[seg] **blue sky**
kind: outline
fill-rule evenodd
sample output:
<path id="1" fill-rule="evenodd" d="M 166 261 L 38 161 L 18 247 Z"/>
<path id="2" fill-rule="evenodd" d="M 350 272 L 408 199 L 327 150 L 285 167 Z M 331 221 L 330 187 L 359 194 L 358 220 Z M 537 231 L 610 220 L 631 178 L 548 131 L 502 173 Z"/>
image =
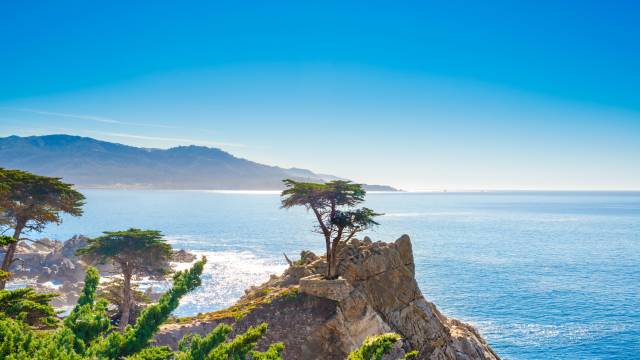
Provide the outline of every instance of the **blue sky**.
<path id="1" fill-rule="evenodd" d="M 579 1 L 312 2 L 117 2 L 3 2 L 0 6 L 0 135 L 64 133 L 77 134 L 139 146 L 166 147 L 189 143 L 220 147 L 236 155 L 273 165 L 302 167 L 372 183 L 383 183 L 411 189 L 640 189 L 640 3 L 632 1 Z"/>

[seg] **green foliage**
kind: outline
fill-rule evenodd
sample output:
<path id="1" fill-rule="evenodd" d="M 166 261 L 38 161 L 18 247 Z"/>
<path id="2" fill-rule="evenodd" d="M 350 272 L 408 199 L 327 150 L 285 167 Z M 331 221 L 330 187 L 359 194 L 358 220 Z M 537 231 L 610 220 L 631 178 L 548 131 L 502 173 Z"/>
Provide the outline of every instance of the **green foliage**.
<path id="1" fill-rule="evenodd" d="M 257 342 L 263 336 L 267 329 L 267 324 L 263 323 L 255 327 L 251 327 L 243 334 L 236 336 L 232 341 L 224 343 L 213 349 L 207 358 L 211 360 L 244 359 L 246 359 L 247 355 L 251 353 Z"/>
<path id="2" fill-rule="evenodd" d="M 36 340 L 35 335 L 24 322 L 17 321 L 11 318 L 6 317 L 4 314 L 0 314 L 0 358 L 5 359 L 12 357 L 18 359 L 25 356 L 32 349 L 32 345 Z"/>
<path id="3" fill-rule="evenodd" d="M 131 360 L 165 360 L 174 358 L 174 353 L 169 347 L 165 346 L 158 347 L 148 347 L 143 349 L 138 353 L 127 357 L 124 359 Z M 196 357 L 192 359 L 197 359 Z"/>
<path id="4" fill-rule="evenodd" d="M 51 222 L 56 223 L 61 223 L 61 213 L 66 213 L 75 216 L 81 216 L 84 196 L 72 188 L 71 184 L 63 183 L 60 178 L 41 176 L 19 170 L 11 170 L 0 168 L 0 206 L 6 218 L 10 219 L 14 226 L 21 226 L 27 229 L 39 231 L 43 229 L 46 224 Z"/>
<path id="5" fill-rule="evenodd" d="M 0 246 L 5 246 L 16 242 L 16 241 L 13 237 L 4 235 L 0 235 Z"/>
<path id="6" fill-rule="evenodd" d="M 99 283 L 100 278 L 97 269 L 89 266 L 85 278 L 85 284 L 76 306 L 64 321 L 64 326 L 74 334 L 75 338 L 73 338 L 75 349 L 78 353 L 82 353 L 87 345 L 95 339 L 108 332 L 111 328 L 110 320 L 107 314 L 107 304 L 104 300 L 95 302 L 95 293 Z"/>
<path id="7" fill-rule="evenodd" d="M 383 356 L 391 351 L 395 343 L 401 339 L 400 335 L 393 333 L 386 333 L 378 336 L 368 337 L 359 348 L 350 353 L 347 360 L 381 360 Z"/>
<path id="8" fill-rule="evenodd" d="M 180 353 L 176 356 L 176 360 L 191 359 L 204 359 L 213 349 L 217 347 L 225 341 L 227 336 L 232 330 L 230 326 L 225 324 L 220 324 L 211 332 L 207 336 L 203 337 L 197 334 L 190 337 L 186 337 L 181 340 L 179 344 Z"/>
<path id="9" fill-rule="evenodd" d="M 337 180 L 322 184 L 318 183 L 299 182 L 289 179 L 283 180 L 286 188 L 281 194 L 283 208 L 289 208 L 295 206 L 304 206 L 308 208 L 314 207 L 321 208 L 333 205 L 338 206 L 346 206 L 351 207 L 363 202 L 366 193 L 360 184 L 355 184 L 348 181 Z"/>
<path id="10" fill-rule="evenodd" d="M 77 254 L 94 263 L 102 264 L 111 262 L 120 267 L 123 272 L 130 269 L 134 272 L 157 273 L 162 273 L 166 268 L 167 262 L 170 258 L 171 254 L 171 246 L 164 240 L 161 232 L 156 230 L 143 230 L 131 228 L 123 231 L 105 232 L 103 236 L 88 240 L 86 247 L 78 250 Z"/>
<path id="11" fill-rule="evenodd" d="M 21 288 L 14 290 L 0 290 L 0 313 L 7 317 L 19 320 L 31 326 L 42 328 L 51 327 L 56 325 L 58 321 L 56 317 L 56 312 L 49 303 L 51 299 L 58 296 L 57 294 L 37 294 L 33 288 Z"/>
<path id="12" fill-rule="evenodd" d="M 371 209 L 364 207 L 356 210 L 343 211 L 337 210 L 334 215 L 330 220 L 332 225 L 336 227 L 338 231 L 346 229 L 348 233 L 356 233 L 380 224 L 372 219 L 383 214 L 376 213 Z"/>
<path id="13" fill-rule="evenodd" d="M 403 360 L 418 359 L 419 353 L 417 350 L 414 350 L 409 352 L 405 355 Z"/>
<path id="14" fill-rule="evenodd" d="M 96 289 L 97 289 L 100 281 L 100 277 L 99 273 L 97 269 L 93 267 L 88 267 L 86 272 L 84 285 L 83 290 L 78 299 L 77 305 L 72 312 L 77 310 L 81 307 L 85 305 L 92 304 L 95 300 Z"/>
<path id="15" fill-rule="evenodd" d="M 0 235 L 0 247 L 6 246 L 9 245 L 14 244 L 18 241 L 13 237 L 4 235 Z M 0 281 L 5 282 L 10 278 L 11 274 L 9 271 L 7 271 L 0 269 Z M 2 214 L 0 214 L 1 218 Z M 0 210 L 1 212 L 1 207 Z"/>
<path id="16" fill-rule="evenodd" d="M 0 311 L 0 359 L 43 360 L 109 359 L 156 360 L 174 359 L 179 360 L 201 360 L 205 359 L 224 360 L 243 360 L 247 359 L 274 360 L 282 359 L 283 345 L 279 343 L 271 345 L 265 353 L 252 350 L 268 328 L 265 323 L 251 328 L 226 343 L 226 338 L 232 329 L 227 325 L 221 324 L 209 334 L 203 337 L 196 335 L 181 341 L 179 351 L 173 352 L 167 347 L 150 347 L 150 341 L 153 335 L 176 307 L 180 298 L 200 285 L 200 277 L 205 263 L 204 259 L 198 262 L 189 270 L 176 273 L 172 289 L 161 298 L 158 304 L 152 305 L 145 309 L 135 325 L 127 327 L 125 333 L 113 332 L 106 317 L 105 302 L 94 299 L 99 280 L 97 271 L 92 268 L 88 270 L 83 291 L 78 303 L 59 330 L 52 332 L 39 333 L 32 330 L 22 321 L 11 318 Z"/>
<path id="17" fill-rule="evenodd" d="M 264 352 L 252 351 L 251 354 L 252 359 L 257 360 L 278 360 L 282 359 L 282 355 L 284 350 L 284 343 L 275 343 L 270 345 L 268 349 Z"/>

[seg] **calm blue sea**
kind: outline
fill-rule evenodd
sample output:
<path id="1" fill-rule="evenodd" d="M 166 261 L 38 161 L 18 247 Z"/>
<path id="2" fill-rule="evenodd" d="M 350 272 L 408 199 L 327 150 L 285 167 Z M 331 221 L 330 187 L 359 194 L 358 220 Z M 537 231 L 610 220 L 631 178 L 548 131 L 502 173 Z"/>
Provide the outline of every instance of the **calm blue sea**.
<path id="1" fill-rule="evenodd" d="M 640 193 L 494 192 L 490 193 L 431 193 L 369 194 L 366 206 L 387 214 L 380 219 L 381 226 L 368 234 L 375 240 L 393 241 L 404 232 L 413 239 L 419 285 L 426 297 L 437 304 L 444 313 L 476 325 L 498 353 L 506 359 L 627 359 L 640 355 Z M 283 251 L 293 258 L 303 249 L 322 251 L 323 243 L 319 235 L 312 232 L 313 218 L 303 210 L 281 210 L 277 193 L 226 193 L 199 191 L 156 191 L 86 190 L 87 202 L 83 218 L 65 218 L 63 225 L 49 227 L 44 235 L 56 239 L 66 239 L 74 234 L 99 235 L 101 231 L 134 227 L 161 229 L 174 246 L 206 254 L 209 258 L 203 287 L 183 301 L 177 313 L 184 315 L 219 309 L 233 303 L 248 285 L 260 282 L 284 269 Z"/>

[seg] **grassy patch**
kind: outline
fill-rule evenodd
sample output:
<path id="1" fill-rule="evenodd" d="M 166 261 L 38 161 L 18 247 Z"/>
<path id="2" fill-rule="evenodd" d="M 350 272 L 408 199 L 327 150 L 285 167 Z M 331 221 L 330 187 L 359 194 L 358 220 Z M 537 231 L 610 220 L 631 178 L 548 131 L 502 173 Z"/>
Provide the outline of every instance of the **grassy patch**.
<path id="1" fill-rule="evenodd" d="M 279 298 L 295 299 L 298 295 L 298 286 L 294 286 L 287 288 L 268 288 L 257 290 L 252 296 L 242 299 L 235 304 L 227 308 L 212 312 L 199 314 L 191 317 L 177 318 L 174 322 L 180 324 L 189 323 L 195 321 L 205 321 L 218 320 L 232 318 L 239 320 L 246 316 L 258 307 L 268 304 Z"/>

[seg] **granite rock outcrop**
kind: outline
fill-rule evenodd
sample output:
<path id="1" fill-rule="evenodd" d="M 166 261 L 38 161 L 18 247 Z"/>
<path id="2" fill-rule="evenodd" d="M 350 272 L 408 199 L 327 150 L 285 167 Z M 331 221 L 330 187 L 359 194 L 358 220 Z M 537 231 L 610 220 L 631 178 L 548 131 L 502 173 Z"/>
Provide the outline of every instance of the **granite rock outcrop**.
<path id="1" fill-rule="evenodd" d="M 264 322 L 269 323 L 269 330 L 258 347 L 264 347 L 271 342 L 280 341 L 285 342 L 285 359 L 345 359 L 348 353 L 359 346 L 368 336 L 391 332 L 399 333 L 404 341 L 386 358 L 397 359 L 410 350 L 418 350 L 420 359 L 494 360 L 499 358 L 474 327 L 443 315 L 435 305 L 425 299 L 416 282 L 412 245 L 409 236 L 404 235 L 392 243 L 374 242 L 367 238 L 361 240 L 353 239 L 342 245 L 338 251 L 338 279 L 325 280 L 323 276 L 327 265 L 324 257 L 306 252 L 279 276 L 273 276 L 264 284 L 247 289 L 245 295 L 230 308 L 185 319 L 164 326 L 156 337 L 158 344 L 176 347 L 179 338 L 190 333 L 206 334 L 221 322 L 234 324 L 234 332 L 242 332 L 249 326 Z"/>

